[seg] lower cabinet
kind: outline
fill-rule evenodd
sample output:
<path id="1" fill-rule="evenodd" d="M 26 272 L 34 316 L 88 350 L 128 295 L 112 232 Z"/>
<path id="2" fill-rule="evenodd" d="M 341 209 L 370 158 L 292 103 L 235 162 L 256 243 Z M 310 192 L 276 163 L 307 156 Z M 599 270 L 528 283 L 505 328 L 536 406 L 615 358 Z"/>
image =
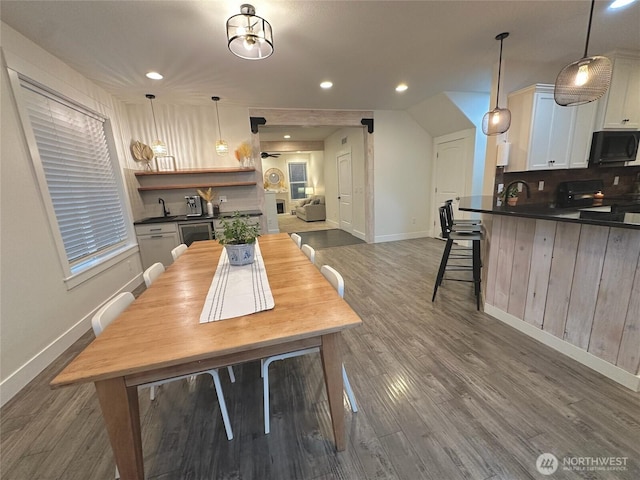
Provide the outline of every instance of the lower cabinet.
<path id="1" fill-rule="evenodd" d="M 173 263 L 173 259 L 170 251 L 181 243 L 176 223 L 157 223 L 159 224 L 136 225 L 135 229 L 141 257 L 142 265 L 145 270 L 150 266 L 157 262 L 161 263 L 166 267 Z"/>

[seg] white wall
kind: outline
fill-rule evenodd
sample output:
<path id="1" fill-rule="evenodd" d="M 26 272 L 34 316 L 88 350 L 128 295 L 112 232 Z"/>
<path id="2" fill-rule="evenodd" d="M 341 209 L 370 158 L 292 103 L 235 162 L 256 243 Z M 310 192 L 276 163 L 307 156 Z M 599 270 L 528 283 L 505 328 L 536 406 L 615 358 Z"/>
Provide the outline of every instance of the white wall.
<path id="1" fill-rule="evenodd" d="M 0 286 L 1 290 L 0 327 L 2 334 L 0 341 L 0 400 L 2 405 L 90 328 L 90 318 L 98 306 L 118 292 L 132 289 L 141 283 L 141 263 L 136 249 L 129 257 L 102 273 L 68 291 L 31 162 L 9 81 L 4 60 L 13 68 L 76 99 L 81 98 L 88 99 L 97 110 L 110 116 L 115 132 L 119 159 L 123 160 L 124 154 L 117 111 L 121 108 L 110 96 L 73 70 L 4 24 L 1 24 L 1 44 L 3 55 L 3 62 L 0 83 L 2 101 L 1 106 L 1 119 L 0 238 Z"/>
<path id="2" fill-rule="evenodd" d="M 375 111 L 374 169 L 375 201 L 375 242 L 398 240 L 428 236 L 429 228 L 429 211 L 434 208 L 430 203 L 431 170 L 433 141 L 431 136 L 406 112 L 396 111 Z"/>
<path id="3" fill-rule="evenodd" d="M 143 97 L 144 103 L 126 106 L 127 122 L 130 128 L 124 134 L 124 142 L 128 147 L 133 140 L 138 140 L 149 145 L 158 137 L 166 143 L 170 154 L 175 156 L 177 170 L 194 169 L 205 169 L 240 166 L 234 154 L 235 149 L 243 142 L 251 143 L 250 139 L 251 135 L 248 108 L 227 105 L 221 100 L 218 104 L 222 137 L 228 143 L 229 153 L 225 156 L 218 156 L 215 150 L 215 142 L 219 139 L 214 101 L 208 106 L 167 104 L 162 102 L 161 98 L 154 99 L 154 109 L 159 133 L 156 135 L 149 101 Z M 198 194 L 194 190 L 167 190 L 162 192 L 154 191 L 138 194 L 134 189 L 130 192 L 134 209 L 134 220 L 160 215 L 162 210 L 157 197 L 162 196 L 172 214 L 184 215 L 186 211 L 184 196 Z M 228 201 L 224 206 L 224 212 L 239 209 L 258 209 L 261 202 L 259 193 L 262 189 L 249 188 L 219 189 L 214 192 L 226 196 Z M 135 161 L 129 149 L 126 156 L 127 165 L 132 171 L 144 169 L 144 165 Z M 259 185 L 262 184 L 261 161 L 259 151 L 253 155 L 258 171 L 256 177 Z M 142 208 L 136 208 L 140 202 Z"/>

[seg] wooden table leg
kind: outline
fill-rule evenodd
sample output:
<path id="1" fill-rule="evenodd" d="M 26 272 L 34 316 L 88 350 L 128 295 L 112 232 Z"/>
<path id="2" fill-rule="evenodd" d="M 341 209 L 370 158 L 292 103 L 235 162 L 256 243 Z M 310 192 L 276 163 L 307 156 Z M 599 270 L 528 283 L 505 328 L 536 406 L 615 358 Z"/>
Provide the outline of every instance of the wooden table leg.
<path id="1" fill-rule="evenodd" d="M 322 336 L 321 354 L 325 380 L 336 446 L 337 451 L 342 451 L 346 449 L 343 397 L 342 364 L 340 348 L 341 333 L 334 333 Z"/>
<path id="2" fill-rule="evenodd" d="M 141 433 L 137 387 L 126 387 L 123 377 L 95 382 L 98 397 L 121 480 L 144 480 L 144 472 L 141 439 Z"/>

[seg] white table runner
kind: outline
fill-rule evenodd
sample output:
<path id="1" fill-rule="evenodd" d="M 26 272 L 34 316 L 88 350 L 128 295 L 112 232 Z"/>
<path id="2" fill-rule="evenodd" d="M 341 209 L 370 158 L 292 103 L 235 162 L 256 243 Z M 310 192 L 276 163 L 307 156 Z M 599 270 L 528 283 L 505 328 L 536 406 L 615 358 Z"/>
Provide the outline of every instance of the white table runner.
<path id="1" fill-rule="evenodd" d="M 204 323 L 242 316 L 274 308 L 275 304 L 270 288 L 258 242 L 256 240 L 254 261 L 252 264 L 241 266 L 230 266 L 226 249 L 222 251 L 219 262 L 203 307 L 199 323 Z"/>

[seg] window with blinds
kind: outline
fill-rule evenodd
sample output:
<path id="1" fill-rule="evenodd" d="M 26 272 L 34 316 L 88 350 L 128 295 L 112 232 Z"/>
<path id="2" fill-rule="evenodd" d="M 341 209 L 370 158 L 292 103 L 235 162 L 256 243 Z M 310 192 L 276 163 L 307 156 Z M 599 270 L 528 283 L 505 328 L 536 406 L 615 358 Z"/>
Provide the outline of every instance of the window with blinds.
<path id="1" fill-rule="evenodd" d="M 306 198 L 305 189 L 307 185 L 307 167 L 306 163 L 290 162 L 288 164 L 291 199 L 302 199 Z"/>
<path id="2" fill-rule="evenodd" d="M 64 246 L 71 275 L 77 273 L 97 263 L 111 251 L 124 245 L 127 240 L 127 231 L 120 192 L 108 145 L 105 128 L 105 119 L 94 113 L 33 84 L 20 77 L 21 96 L 28 115 L 37 146 L 40 161 Z"/>

